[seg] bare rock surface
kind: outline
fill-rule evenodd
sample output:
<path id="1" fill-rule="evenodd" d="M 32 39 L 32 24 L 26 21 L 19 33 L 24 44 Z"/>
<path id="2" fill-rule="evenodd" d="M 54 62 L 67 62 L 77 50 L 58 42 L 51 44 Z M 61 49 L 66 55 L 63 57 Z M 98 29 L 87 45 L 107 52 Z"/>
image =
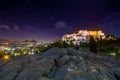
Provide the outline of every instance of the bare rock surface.
<path id="1" fill-rule="evenodd" d="M 80 51 L 68 48 L 52 48 L 45 52 L 40 54 L 41 55 L 31 55 L 16 57 L 9 61 L 5 64 L 4 61 L 0 61 L 0 80 L 120 80 L 120 65 L 118 64 L 120 60 L 119 59 L 117 56 L 117 60 L 115 57 L 103 56 L 97 55 L 88 51 Z"/>

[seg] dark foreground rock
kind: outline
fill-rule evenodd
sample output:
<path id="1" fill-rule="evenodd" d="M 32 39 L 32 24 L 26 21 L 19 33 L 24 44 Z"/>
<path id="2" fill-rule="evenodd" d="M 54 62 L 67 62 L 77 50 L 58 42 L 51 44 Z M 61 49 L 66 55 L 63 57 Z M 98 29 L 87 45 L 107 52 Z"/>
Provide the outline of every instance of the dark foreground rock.
<path id="1" fill-rule="evenodd" d="M 21 58 L 16 58 L 3 65 L 1 64 L 5 62 L 1 62 L 0 65 L 1 63 L 0 75 L 0 80 L 120 80 L 120 67 L 117 61 L 115 61 L 119 59 L 118 58 L 116 59 L 113 57 L 111 57 L 99 56 L 88 51 L 78 51 L 71 49 L 67 49 L 53 48 L 42 54 L 40 55 L 34 55 L 24 56 Z"/>

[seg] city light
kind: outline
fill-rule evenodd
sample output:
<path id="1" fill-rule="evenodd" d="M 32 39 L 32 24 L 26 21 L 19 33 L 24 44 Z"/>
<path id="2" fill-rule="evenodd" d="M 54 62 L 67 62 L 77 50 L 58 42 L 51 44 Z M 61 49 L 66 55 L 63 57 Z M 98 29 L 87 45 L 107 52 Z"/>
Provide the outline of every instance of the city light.
<path id="1" fill-rule="evenodd" d="M 117 53 L 113 52 L 111 53 L 110 54 L 110 55 L 115 56 L 117 55 L 115 54 Z"/>
<path id="2" fill-rule="evenodd" d="M 9 60 L 10 58 L 10 56 L 9 55 L 5 55 L 4 58 L 5 60 Z"/>

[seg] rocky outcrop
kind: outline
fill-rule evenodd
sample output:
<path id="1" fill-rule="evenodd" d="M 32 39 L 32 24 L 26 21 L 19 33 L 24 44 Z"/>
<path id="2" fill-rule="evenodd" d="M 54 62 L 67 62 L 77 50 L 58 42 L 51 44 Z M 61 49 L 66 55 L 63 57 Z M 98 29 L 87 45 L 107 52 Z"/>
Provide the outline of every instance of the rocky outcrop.
<path id="1" fill-rule="evenodd" d="M 0 80 L 120 80 L 120 68 L 119 64 L 116 64 L 119 62 L 116 62 L 117 59 L 113 57 L 101 56 L 95 54 L 88 51 L 79 51 L 72 49 L 66 48 L 53 48 L 39 55 L 29 55 L 21 57 L 22 58 L 18 57 L 14 58 L 6 64 L 2 65 L 0 73 Z"/>

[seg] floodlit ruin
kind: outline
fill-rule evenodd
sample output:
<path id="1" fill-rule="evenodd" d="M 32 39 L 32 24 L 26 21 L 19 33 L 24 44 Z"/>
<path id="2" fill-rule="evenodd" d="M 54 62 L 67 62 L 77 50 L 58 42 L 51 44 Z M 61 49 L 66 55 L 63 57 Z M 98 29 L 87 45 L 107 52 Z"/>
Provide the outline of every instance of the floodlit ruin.
<path id="1" fill-rule="evenodd" d="M 71 41 L 75 44 L 78 43 L 85 42 L 89 41 L 91 35 L 92 36 L 93 36 L 95 40 L 99 39 L 97 40 L 104 39 L 105 39 L 105 36 L 102 30 L 80 30 L 75 33 L 70 34 L 66 34 L 62 37 L 62 41 L 66 41 L 69 45 Z"/>

